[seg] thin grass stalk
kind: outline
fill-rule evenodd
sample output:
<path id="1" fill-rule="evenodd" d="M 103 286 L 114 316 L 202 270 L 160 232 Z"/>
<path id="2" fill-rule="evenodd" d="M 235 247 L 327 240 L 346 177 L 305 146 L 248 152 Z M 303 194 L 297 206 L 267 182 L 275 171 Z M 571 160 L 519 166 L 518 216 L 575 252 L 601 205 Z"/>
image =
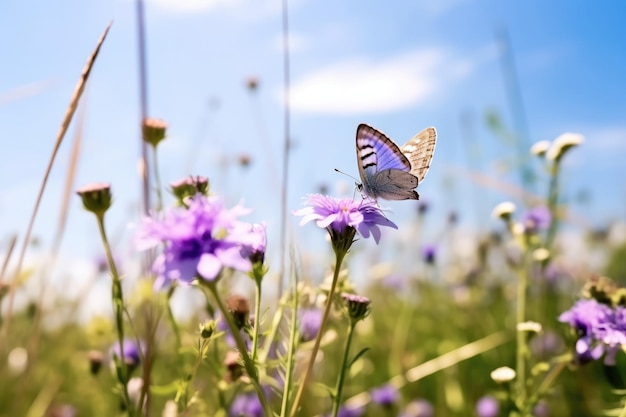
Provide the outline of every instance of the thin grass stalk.
<path id="1" fill-rule="evenodd" d="M 61 201 L 61 208 L 56 231 L 51 248 L 50 265 L 45 269 L 50 273 L 54 270 L 63 238 L 70 207 L 69 202 L 74 190 L 74 183 L 82 141 L 85 116 L 83 105 L 78 119 L 72 146 L 63 195 Z M 36 310 L 29 352 L 33 359 L 29 363 L 34 363 L 37 354 L 41 332 L 41 322 L 44 311 L 43 306 L 43 300 L 47 292 L 48 285 L 51 280 L 44 280 L 41 289 L 38 301 L 39 308 Z"/>
<path id="2" fill-rule="evenodd" d="M 145 17 L 143 0 L 136 0 L 136 14 L 137 34 L 138 50 L 139 84 L 140 114 L 141 150 L 141 158 L 144 169 L 141 171 L 142 179 L 143 207 L 145 215 L 148 215 L 150 210 L 150 183 L 149 174 L 148 145 L 144 137 L 144 133 L 143 125 L 148 116 L 148 107 L 147 66 L 145 32 Z"/>
<path id="3" fill-rule="evenodd" d="M 0 334 L 0 350 L 2 349 L 7 338 L 10 326 L 15 295 L 16 289 L 20 275 L 22 266 L 34 224 L 48 180 L 58 152 L 77 107 L 98 54 L 112 24 L 112 21 L 104 30 L 99 39 L 94 50 L 88 58 L 81 75 L 76 86 L 57 135 L 53 150 L 48 163 L 29 222 L 23 241 L 19 255 L 15 273 L 10 284 L 8 305 L 6 318 L 3 320 L 2 327 Z"/>
<path id="4" fill-rule="evenodd" d="M 287 362 L 285 371 L 283 395 L 282 399 L 280 416 L 285 416 L 288 411 L 289 405 L 289 400 L 291 396 L 293 380 L 293 372 L 295 361 L 295 353 L 297 341 L 296 337 L 298 334 L 298 302 L 299 298 L 298 285 L 298 274 L 292 271 L 293 281 L 293 291 L 291 303 L 291 322 L 290 335 L 287 356 Z"/>
<path id="5" fill-rule="evenodd" d="M 252 346 L 252 351 L 251 353 L 252 361 L 256 363 L 257 359 L 258 349 L 258 342 L 260 323 L 260 309 L 262 289 L 261 288 L 261 279 L 255 281 L 256 285 L 255 298 L 255 303 L 254 312 L 255 316 L 253 329 Z"/>
<path id="6" fill-rule="evenodd" d="M 285 271 L 285 260 L 287 244 L 287 206 L 289 167 L 290 139 L 290 103 L 289 99 L 290 77 L 289 52 L 289 42 L 288 38 L 289 34 L 288 19 L 288 0 L 282 0 L 282 22 L 283 54 L 284 88 L 284 138 L 283 143 L 282 166 L 281 203 L 279 261 L 280 268 L 279 272 L 277 298 L 282 297 Z"/>

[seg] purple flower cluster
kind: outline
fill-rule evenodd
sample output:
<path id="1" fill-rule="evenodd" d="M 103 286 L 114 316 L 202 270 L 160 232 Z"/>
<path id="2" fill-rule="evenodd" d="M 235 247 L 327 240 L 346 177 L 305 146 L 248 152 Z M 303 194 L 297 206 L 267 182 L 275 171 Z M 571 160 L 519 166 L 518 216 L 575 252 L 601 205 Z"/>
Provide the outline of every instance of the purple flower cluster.
<path id="1" fill-rule="evenodd" d="M 604 363 L 608 365 L 615 365 L 615 354 L 626 344 L 626 308 L 621 306 L 613 307 L 600 303 L 594 299 L 581 299 L 575 303 L 573 307 L 560 315 L 559 321 L 569 324 L 577 333 L 579 337 L 576 343 L 576 351 L 578 362 L 585 363 L 599 359 L 605 353 Z"/>
<path id="2" fill-rule="evenodd" d="M 293 213 L 298 216 L 303 216 L 300 225 L 315 220 L 318 227 L 329 229 L 332 235 L 341 235 L 350 227 L 354 228 L 362 237 L 367 238 L 371 235 L 378 244 L 380 240 L 381 234 L 380 226 L 385 226 L 397 229 L 396 225 L 384 216 L 382 212 L 375 202 L 370 200 L 364 200 L 359 202 L 352 199 L 336 199 L 331 197 L 318 194 L 314 194 L 309 196 L 306 202 L 308 206 Z"/>
<path id="3" fill-rule="evenodd" d="M 150 249 L 164 243 L 163 253 L 154 261 L 153 270 L 158 276 L 157 286 L 161 287 L 173 281 L 177 281 L 188 284 L 197 278 L 213 281 L 218 278 L 223 268 L 227 267 L 246 272 L 251 270 L 253 261 L 263 258 L 259 255 L 265 252 L 265 225 L 254 225 L 237 220 L 241 216 L 247 214 L 251 211 L 238 205 L 230 209 L 226 208 L 222 199 L 215 196 L 206 197 L 198 194 L 188 201 L 188 207 L 176 207 L 165 213 L 162 218 L 152 217 L 145 219 L 141 225 L 137 237 L 137 245 L 140 250 Z"/>

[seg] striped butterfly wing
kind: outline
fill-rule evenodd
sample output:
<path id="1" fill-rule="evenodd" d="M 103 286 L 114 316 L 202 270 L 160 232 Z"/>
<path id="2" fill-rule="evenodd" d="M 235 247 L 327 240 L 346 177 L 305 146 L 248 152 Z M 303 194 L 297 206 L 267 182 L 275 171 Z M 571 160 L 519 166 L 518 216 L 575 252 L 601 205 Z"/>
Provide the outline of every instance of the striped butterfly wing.
<path id="1" fill-rule="evenodd" d="M 402 153 L 406 156 L 409 161 L 411 166 L 410 173 L 416 176 L 420 183 L 423 181 L 430 167 L 436 145 L 436 139 L 437 135 L 435 127 L 428 127 L 415 135 L 404 145 L 401 148 Z"/>
<path id="2" fill-rule="evenodd" d="M 411 169 L 411 163 L 395 143 L 380 131 L 366 124 L 360 124 L 357 129 L 356 144 L 358 168 L 362 183 L 362 190 L 369 196 L 375 199 L 379 197 L 390 200 L 417 199 L 418 195 L 414 190 L 418 183 L 418 179 L 410 173 Z"/>

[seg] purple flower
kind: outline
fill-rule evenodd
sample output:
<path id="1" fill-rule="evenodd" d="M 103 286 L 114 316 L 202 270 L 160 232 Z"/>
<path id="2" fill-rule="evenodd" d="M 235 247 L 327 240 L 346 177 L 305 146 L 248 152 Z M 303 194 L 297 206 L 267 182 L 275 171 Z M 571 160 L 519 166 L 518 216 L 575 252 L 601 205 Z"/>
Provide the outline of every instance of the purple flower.
<path id="1" fill-rule="evenodd" d="M 266 227 L 266 223 L 247 225 L 244 222 L 243 227 L 248 227 L 248 232 L 243 231 L 242 235 L 246 236 L 246 239 L 241 243 L 244 243 L 242 252 L 243 256 L 251 260 L 252 264 L 258 262 L 263 264 L 264 261 L 267 243 Z"/>
<path id="2" fill-rule="evenodd" d="M 428 401 L 424 399 L 416 399 L 418 400 L 411 401 L 405 408 L 402 414 L 400 414 L 400 417 L 433 417 L 435 414 L 433 405 Z"/>
<path id="3" fill-rule="evenodd" d="M 380 405 L 384 407 L 391 407 L 398 399 L 398 392 L 396 388 L 390 384 L 387 384 L 371 390 L 370 395 L 372 402 Z"/>
<path id="4" fill-rule="evenodd" d="M 550 414 L 550 408 L 548 404 L 544 401 L 541 401 L 537 403 L 537 404 L 533 409 L 533 416 L 538 417 L 548 417 Z"/>
<path id="5" fill-rule="evenodd" d="M 294 215 L 303 216 L 300 225 L 315 220 L 318 227 L 329 229 L 331 236 L 344 234 L 348 228 L 353 228 L 366 239 L 371 235 L 378 244 L 381 236 L 380 225 L 398 229 L 396 225 L 385 217 L 380 209 L 374 201 L 368 200 L 357 202 L 351 199 L 336 199 L 331 197 L 318 194 L 314 194 L 309 196 L 306 202 L 308 206 L 294 212 Z"/>
<path id="6" fill-rule="evenodd" d="M 542 206 L 538 206 L 533 208 L 526 212 L 523 216 L 523 223 L 526 229 L 530 232 L 535 232 L 539 230 L 544 230 L 548 228 L 550 224 L 551 220 L 551 213 L 546 207 Z"/>
<path id="7" fill-rule="evenodd" d="M 246 214 L 250 211 L 238 205 L 230 209 L 225 208 L 223 200 L 216 196 L 206 197 L 199 194 L 188 200 L 188 208 L 176 207 L 165 213 L 162 219 L 154 217 L 145 219 L 140 228 L 137 238 L 137 245 L 140 250 L 152 248 L 164 243 L 165 247 L 162 254 L 156 259 L 153 269 L 159 276 L 157 287 L 172 281 L 178 281 L 189 284 L 196 278 L 212 281 L 218 278 L 223 268 L 227 267 L 246 272 L 250 271 L 252 266 L 249 256 L 255 243 L 259 249 L 259 230 L 249 224 L 236 220 L 240 216 Z"/>
<path id="8" fill-rule="evenodd" d="M 481 397 L 477 402 L 476 405 L 476 412 L 479 417 L 498 417 L 500 410 L 500 405 L 498 400 L 492 396 L 489 395 Z"/>
<path id="9" fill-rule="evenodd" d="M 577 360 L 582 364 L 598 359 L 605 353 L 605 364 L 614 366 L 616 353 L 626 344 L 626 309 L 621 306 L 613 308 L 605 304 L 600 303 L 593 299 L 581 299 L 575 303 L 573 307 L 560 315 L 559 321 L 567 323 L 576 331 L 579 337 L 576 343 Z"/>
<path id="10" fill-rule="evenodd" d="M 255 394 L 244 394 L 236 397 L 231 405 L 229 415 L 231 417 L 263 417 L 263 410 L 260 402 L 258 398 Z"/>
<path id="11" fill-rule="evenodd" d="M 323 313 L 321 310 L 312 308 L 310 309 L 304 309 L 300 311 L 300 333 L 302 341 L 309 341 L 314 339 L 317 335 L 319 331 L 321 325 Z"/>
<path id="12" fill-rule="evenodd" d="M 339 408 L 338 413 L 337 412 L 338 417 L 360 417 L 364 414 L 364 410 L 362 407 L 356 408 L 350 408 L 346 406 L 343 406 Z"/>
<path id="13" fill-rule="evenodd" d="M 423 259 L 426 264 L 432 265 L 435 263 L 436 255 L 436 246 L 434 245 L 427 245 L 423 247 L 422 251 Z"/>
<path id="14" fill-rule="evenodd" d="M 143 347 L 137 344 L 134 340 L 130 339 L 124 339 L 123 344 L 124 360 L 128 366 L 133 367 L 137 366 L 141 361 L 140 349 L 143 350 Z M 111 354 L 121 358 L 119 341 L 115 341 L 111 348 Z"/>

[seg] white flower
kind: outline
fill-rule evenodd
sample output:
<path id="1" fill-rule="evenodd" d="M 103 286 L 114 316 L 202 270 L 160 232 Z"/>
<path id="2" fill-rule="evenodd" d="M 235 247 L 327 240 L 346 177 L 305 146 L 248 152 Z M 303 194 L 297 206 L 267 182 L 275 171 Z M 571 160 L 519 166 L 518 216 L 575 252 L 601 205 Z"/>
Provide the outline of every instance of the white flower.
<path id="1" fill-rule="evenodd" d="M 546 153 L 546 158 L 550 160 L 556 161 L 560 160 L 566 151 L 571 148 L 579 145 L 583 143 L 584 139 L 583 135 L 575 133 L 564 133 L 558 137 L 554 140 L 551 146 Z"/>
<path id="2" fill-rule="evenodd" d="M 520 331 L 529 332 L 540 333 L 542 330 L 542 326 L 540 323 L 532 321 L 525 321 L 527 322 L 518 323 L 517 326 L 517 330 Z"/>
<path id="3" fill-rule="evenodd" d="M 497 383 L 504 383 L 512 381 L 516 376 L 516 371 L 511 368 L 507 366 L 503 366 L 505 367 L 500 367 L 494 370 L 490 374 L 491 378 Z"/>
<path id="4" fill-rule="evenodd" d="M 543 141 L 536 142 L 530 149 L 531 154 L 538 156 L 544 156 L 550 147 L 551 143 L 547 140 L 543 140 Z"/>
<path id="5" fill-rule="evenodd" d="M 515 204 L 509 201 L 498 204 L 493 210 L 491 215 L 495 218 L 500 218 L 506 220 L 510 219 L 511 214 L 515 212 L 516 208 Z"/>

